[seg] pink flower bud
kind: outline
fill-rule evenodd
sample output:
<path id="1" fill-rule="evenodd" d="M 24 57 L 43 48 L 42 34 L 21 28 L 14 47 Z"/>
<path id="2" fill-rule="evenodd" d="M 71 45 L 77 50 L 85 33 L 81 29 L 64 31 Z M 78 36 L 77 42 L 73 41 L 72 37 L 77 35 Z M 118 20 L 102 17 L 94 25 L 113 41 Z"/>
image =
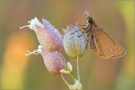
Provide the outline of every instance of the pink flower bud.
<path id="1" fill-rule="evenodd" d="M 29 20 L 30 25 L 25 25 L 27 26 L 20 27 L 21 29 L 25 27 L 29 27 L 30 29 L 34 30 L 37 36 L 39 42 L 43 47 L 44 49 L 50 52 L 52 52 L 58 50 L 61 46 L 62 48 L 62 37 L 59 31 L 46 20 L 44 19 L 42 19 L 43 24 L 39 22 L 40 21 L 36 18 L 32 19 L 30 22 Z"/>
<path id="2" fill-rule="evenodd" d="M 42 49 L 42 53 L 41 54 L 43 56 L 43 59 L 44 59 L 44 63 L 46 67 L 50 73 L 54 74 L 54 75 L 57 75 L 60 74 L 60 70 L 65 68 L 64 67 L 63 64 L 61 63 L 64 62 L 64 64 L 66 64 L 66 62 L 64 58 L 60 53 L 58 57 L 58 52 L 56 51 L 55 52 L 47 52 L 47 51 L 45 51 L 44 49 Z M 60 60 L 61 59 L 61 61 Z M 61 61 L 63 61 L 61 62 Z"/>
<path id="3" fill-rule="evenodd" d="M 55 75 L 59 75 L 60 74 L 60 70 L 65 69 L 64 66 L 65 64 L 66 66 L 66 62 L 63 56 L 59 53 L 57 51 L 53 52 L 49 52 L 47 51 L 43 48 L 41 47 L 43 46 L 39 45 L 37 50 L 35 50 L 32 52 L 27 51 L 30 53 L 26 54 L 26 56 L 33 54 L 37 54 L 36 55 L 40 53 L 42 56 L 44 60 L 44 63 L 46 67 L 49 72 Z"/>

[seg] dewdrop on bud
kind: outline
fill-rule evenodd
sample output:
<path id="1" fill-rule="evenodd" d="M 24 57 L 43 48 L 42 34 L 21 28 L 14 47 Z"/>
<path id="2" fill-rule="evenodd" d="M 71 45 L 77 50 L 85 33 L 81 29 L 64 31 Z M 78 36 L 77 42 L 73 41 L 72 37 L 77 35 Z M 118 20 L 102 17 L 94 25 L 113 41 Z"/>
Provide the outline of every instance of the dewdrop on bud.
<path id="1" fill-rule="evenodd" d="M 87 47 L 86 49 L 87 45 L 86 38 L 84 36 L 80 31 L 79 29 L 79 25 L 77 23 L 75 27 L 72 25 L 68 23 L 67 26 L 67 28 L 62 30 L 65 31 L 64 39 L 63 40 L 63 44 L 65 51 L 67 55 L 73 58 L 76 58 L 78 56 L 83 56 L 85 54 Z"/>
<path id="2" fill-rule="evenodd" d="M 55 75 L 59 75 L 60 74 L 60 70 L 63 69 L 65 69 L 63 64 L 67 65 L 66 64 L 66 62 L 63 56 L 59 53 L 59 56 L 57 51 L 53 52 L 49 52 L 44 49 L 41 45 L 39 45 L 37 50 L 32 51 L 34 52 L 28 52 L 30 53 L 26 54 L 27 56 L 33 54 L 37 54 L 35 55 L 40 54 L 41 54 L 44 60 L 44 63 L 46 67 L 49 72 Z"/>
<path id="3" fill-rule="evenodd" d="M 39 42 L 43 47 L 44 49 L 50 52 L 56 51 L 57 50 L 62 47 L 62 37 L 59 31 L 46 20 L 44 19 L 42 19 L 43 24 L 40 22 L 39 21 L 36 17 L 30 21 L 27 22 L 31 24 L 30 25 L 26 25 L 19 28 L 21 29 L 25 27 L 29 27 L 30 29 L 34 30 L 37 36 Z"/>

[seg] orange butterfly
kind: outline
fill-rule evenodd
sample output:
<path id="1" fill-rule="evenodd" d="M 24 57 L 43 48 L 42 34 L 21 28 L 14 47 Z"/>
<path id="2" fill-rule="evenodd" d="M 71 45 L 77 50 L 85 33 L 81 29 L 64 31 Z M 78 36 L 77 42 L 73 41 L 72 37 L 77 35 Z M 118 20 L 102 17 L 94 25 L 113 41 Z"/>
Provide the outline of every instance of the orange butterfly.
<path id="1" fill-rule="evenodd" d="M 116 59 L 121 57 L 125 55 L 126 53 L 125 49 L 115 40 L 105 31 L 95 23 L 95 22 L 87 11 L 86 10 L 84 14 L 87 18 L 86 23 L 86 25 L 81 25 L 86 27 L 84 28 L 83 29 L 83 34 L 84 32 L 87 36 L 87 42 L 90 42 L 90 46 L 92 50 L 98 54 L 101 58 L 105 58 Z"/>

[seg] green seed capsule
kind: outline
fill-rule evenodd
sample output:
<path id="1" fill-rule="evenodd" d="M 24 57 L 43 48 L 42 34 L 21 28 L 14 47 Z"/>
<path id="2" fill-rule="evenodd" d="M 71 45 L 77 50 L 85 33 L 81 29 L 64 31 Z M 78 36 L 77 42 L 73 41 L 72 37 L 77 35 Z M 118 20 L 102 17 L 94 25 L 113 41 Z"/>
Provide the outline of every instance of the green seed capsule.
<path id="1" fill-rule="evenodd" d="M 69 57 L 76 58 L 79 54 L 79 56 L 83 56 L 85 54 L 87 47 L 86 49 L 87 44 L 86 39 L 82 33 L 80 32 L 78 24 L 77 23 L 75 27 L 72 25 L 68 23 L 67 25 L 67 29 L 62 29 L 65 31 L 64 40 L 63 38 L 63 43 L 65 51 Z"/>

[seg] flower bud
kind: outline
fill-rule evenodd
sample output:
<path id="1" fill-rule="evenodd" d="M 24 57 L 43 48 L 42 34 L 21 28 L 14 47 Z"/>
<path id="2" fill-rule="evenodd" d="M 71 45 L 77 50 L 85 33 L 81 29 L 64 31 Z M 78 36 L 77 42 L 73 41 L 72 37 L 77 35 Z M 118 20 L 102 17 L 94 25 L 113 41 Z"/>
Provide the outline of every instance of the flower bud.
<path id="1" fill-rule="evenodd" d="M 67 62 L 67 69 L 69 70 L 61 69 L 60 72 L 62 74 L 68 74 L 72 73 L 73 68 L 72 70 L 72 64 L 69 62 Z"/>
<path id="2" fill-rule="evenodd" d="M 72 90 L 76 90 L 76 87 L 73 85 L 68 85 L 69 89 Z"/>
<path id="3" fill-rule="evenodd" d="M 27 56 L 31 54 L 36 54 L 36 55 L 40 53 L 42 56 L 44 60 L 44 63 L 48 71 L 53 74 L 56 75 L 60 74 L 60 70 L 63 69 L 65 69 L 63 64 L 67 65 L 66 64 L 66 62 L 63 56 L 59 53 L 57 51 L 53 52 L 49 52 L 47 51 L 43 48 L 41 47 L 43 46 L 39 45 L 37 50 L 32 51 L 34 52 L 28 52 L 30 53 L 26 54 Z"/>
<path id="4" fill-rule="evenodd" d="M 73 68 L 72 69 L 72 64 L 69 62 L 67 62 L 67 66 L 70 72 L 72 72 Z"/>
<path id="5" fill-rule="evenodd" d="M 65 31 L 64 40 L 63 38 L 63 43 L 65 51 L 66 52 L 68 56 L 75 58 L 79 55 L 80 56 L 84 55 L 86 51 L 87 47 L 86 49 L 87 44 L 86 39 L 82 33 L 80 32 L 78 24 L 77 23 L 75 27 L 72 25 L 68 23 L 67 25 L 67 29 L 62 29 Z"/>
<path id="6" fill-rule="evenodd" d="M 78 90 L 82 90 L 82 85 L 77 79 L 74 85 L 74 87 Z"/>
<path id="7" fill-rule="evenodd" d="M 60 72 L 62 74 L 70 74 L 71 72 L 64 69 L 61 69 Z"/>
<path id="8" fill-rule="evenodd" d="M 49 72 L 55 75 L 56 75 L 60 74 L 60 70 L 63 69 L 64 69 L 64 67 L 63 63 L 62 63 L 63 61 L 65 65 L 66 63 L 66 62 L 63 56 L 59 53 L 60 54 L 58 57 L 58 52 L 57 51 L 53 52 L 48 52 L 43 49 L 42 50 L 41 56 L 42 54 L 44 61 L 44 63 Z M 60 57 L 59 58 L 59 56 L 60 56 Z M 61 59 L 61 60 L 60 61 L 60 59 Z M 61 61 L 62 61 L 62 62 L 61 62 Z"/>
<path id="9" fill-rule="evenodd" d="M 44 19 L 42 19 L 43 24 L 39 22 L 39 21 L 35 16 L 35 18 L 28 22 L 29 23 L 31 24 L 29 25 L 27 25 L 19 28 L 21 29 L 25 27 L 29 27 L 30 29 L 34 30 L 37 36 L 39 42 L 43 47 L 44 49 L 50 52 L 52 52 L 58 50 L 61 46 L 62 48 L 62 37 L 59 31 L 46 20 Z"/>

